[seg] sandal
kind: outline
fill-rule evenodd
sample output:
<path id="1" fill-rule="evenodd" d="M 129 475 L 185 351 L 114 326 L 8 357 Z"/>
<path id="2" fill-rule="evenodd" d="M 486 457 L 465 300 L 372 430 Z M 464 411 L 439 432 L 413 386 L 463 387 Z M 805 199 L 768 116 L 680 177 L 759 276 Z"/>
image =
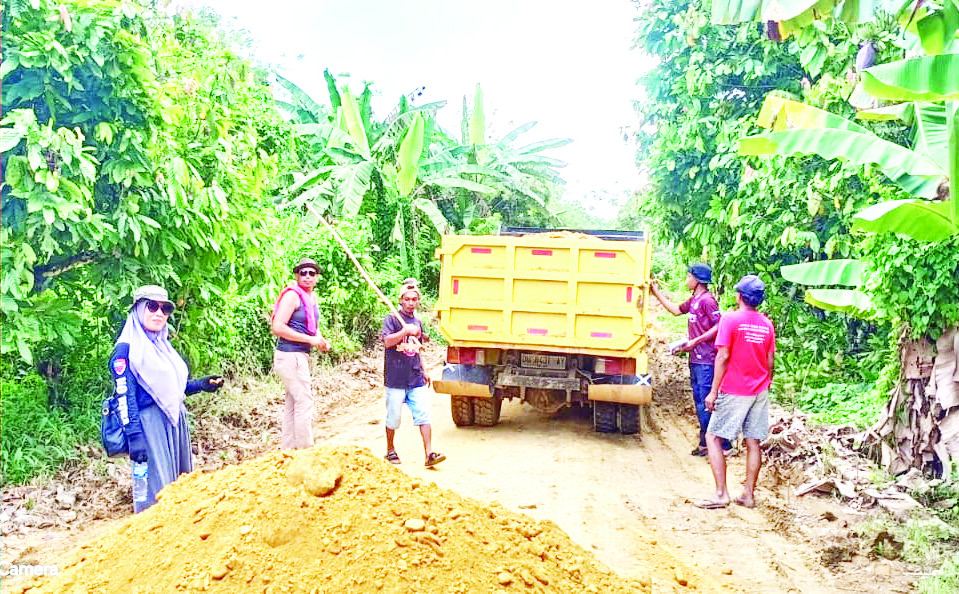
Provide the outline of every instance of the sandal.
<path id="1" fill-rule="evenodd" d="M 431 467 L 445 460 L 446 456 L 440 453 L 436 452 L 431 452 L 427 457 L 425 464 L 426 467 Z"/>
<path id="2" fill-rule="evenodd" d="M 697 446 L 690 452 L 692 456 L 696 456 L 703 457 L 708 455 L 708 449 L 704 446 Z"/>
<path id="3" fill-rule="evenodd" d="M 729 501 L 721 501 L 714 499 L 708 499 L 692 503 L 695 506 L 702 509 L 712 510 L 715 509 L 723 509 L 729 506 Z"/>
<path id="4" fill-rule="evenodd" d="M 387 454 L 383 457 L 392 464 L 400 464 L 401 461 L 395 450 L 388 450 Z"/>

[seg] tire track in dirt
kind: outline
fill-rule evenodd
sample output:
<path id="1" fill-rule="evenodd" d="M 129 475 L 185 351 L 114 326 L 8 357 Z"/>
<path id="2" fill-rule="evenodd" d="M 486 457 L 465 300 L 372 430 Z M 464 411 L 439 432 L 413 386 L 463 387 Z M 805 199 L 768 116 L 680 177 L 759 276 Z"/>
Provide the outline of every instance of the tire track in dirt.
<path id="1" fill-rule="evenodd" d="M 684 362 L 664 353 L 661 339 L 651 345 L 652 372 L 657 381 L 650 419 L 643 419 L 643 431 L 637 436 L 593 433 L 590 415 L 571 410 L 547 417 L 515 402 L 504 404 L 501 424 L 492 428 L 456 428 L 451 421 L 448 397 L 440 395 L 433 399 L 434 446 L 450 458 L 434 470 L 423 469 L 420 438 L 406 411 L 396 440 L 405 472 L 479 500 L 494 501 L 538 519 L 550 519 L 617 573 L 627 577 L 652 577 L 657 591 L 685 590 L 672 577 L 673 567 L 694 572 L 687 589 L 696 591 L 793 592 L 842 592 L 907 591 L 893 576 L 891 566 L 859 556 L 856 563 L 839 566 L 837 573 L 829 573 L 819 560 L 826 544 L 810 534 L 807 524 L 823 525 L 822 511 L 848 515 L 849 510 L 826 498 L 794 498 L 789 490 L 761 472 L 758 509 L 698 510 L 690 502 L 712 492 L 712 480 L 707 461 L 688 455 L 697 433 Z M 384 450 L 382 388 L 350 384 L 350 372 L 321 378 L 333 396 L 319 399 L 321 413 L 314 428 L 318 444 L 337 443 L 363 445 L 379 455 Z M 37 552 L 36 562 L 54 562 L 67 543 L 85 539 L 75 535 Z M 743 475 L 743 458 L 733 458 L 728 473 L 734 495 Z M 114 522 L 97 523 L 84 536 L 89 539 Z M 262 414 L 277 416 L 281 399 Z M 57 537 L 47 532 L 43 540 Z"/>
<path id="2" fill-rule="evenodd" d="M 406 410 L 395 442 L 406 472 L 479 500 L 496 500 L 507 507 L 539 519 L 551 519 L 616 572 L 628 577 L 640 577 L 668 566 L 687 567 L 707 577 L 689 586 L 702 591 L 726 589 L 760 593 L 777 592 L 830 593 L 838 591 L 867 592 L 882 590 L 883 576 L 866 573 L 851 581 L 849 574 L 832 574 L 819 562 L 820 550 L 802 536 L 792 518 L 817 516 L 804 508 L 805 503 L 764 483 L 761 473 L 757 508 L 752 510 L 733 505 L 724 510 L 700 510 L 691 502 L 709 495 L 715 489 L 707 460 L 689 455 L 697 433 L 682 361 L 663 354 L 661 341 L 655 341 L 650 358 L 667 368 L 652 370 L 661 382 L 640 436 L 594 433 L 589 414 L 566 410 L 550 418 L 514 401 L 504 404 L 499 426 L 455 428 L 450 415 L 448 396 L 434 396 L 432 415 L 434 448 L 445 453 L 449 459 L 432 471 L 423 468 L 422 444 Z M 372 389 L 351 408 L 317 423 L 318 442 L 358 444 L 379 453 L 384 451 L 382 390 Z M 744 475 L 745 457 L 729 459 L 728 478 L 734 496 Z M 661 582 L 656 585 L 670 592 L 677 584 Z"/>

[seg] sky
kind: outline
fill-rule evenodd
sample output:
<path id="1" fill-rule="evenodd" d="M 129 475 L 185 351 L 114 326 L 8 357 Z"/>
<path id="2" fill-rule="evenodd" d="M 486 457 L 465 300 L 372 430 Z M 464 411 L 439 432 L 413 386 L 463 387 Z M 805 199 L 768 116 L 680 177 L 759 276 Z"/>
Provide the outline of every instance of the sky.
<path id="1" fill-rule="evenodd" d="M 632 104 L 641 94 L 636 82 L 647 67 L 642 53 L 631 49 L 638 9 L 631 0 L 594 0 L 590 2 L 560 2 L 541 0 L 485 0 L 479 3 L 448 0 L 197 0 L 188 4 L 210 6 L 222 16 L 226 25 L 247 30 L 254 41 L 257 60 L 279 66 L 281 73 L 323 103 L 329 103 L 322 72 L 327 68 L 357 94 L 366 80 L 374 83 L 374 115 L 384 118 L 395 106 L 400 96 L 424 85 L 425 91 L 416 104 L 445 100 L 449 102 L 438 114 L 439 125 L 458 135 L 464 94 L 471 104 L 477 82 L 483 88 L 488 136 L 497 139 L 525 122 L 536 121 L 537 125 L 518 139 L 517 144 L 561 137 L 573 138 L 573 143 L 546 153 L 569 163 L 561 172 L 567 181 L 566 197 L 579 200 L 601 217 L 614 217 L 617 205 L 643 183 L 635 162 L 635 145 L 624 137 L 639 124 Z"/>

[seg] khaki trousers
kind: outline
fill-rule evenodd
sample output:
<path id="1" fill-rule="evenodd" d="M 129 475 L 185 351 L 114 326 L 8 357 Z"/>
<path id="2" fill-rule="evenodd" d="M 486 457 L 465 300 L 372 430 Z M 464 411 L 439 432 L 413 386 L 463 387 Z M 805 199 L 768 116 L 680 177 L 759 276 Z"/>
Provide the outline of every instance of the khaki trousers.
<path id="1" fill-rule="evenodd" d="M 312 431 L 314 408 L 311 383 L 311 361 L 308 353 L 274 351 L 274 371 L 284 384 L 286 391 L 284 414 L 282 420 L 282 436 L 281 445 L 283 449 L 308 448 L 314 446 Z"/>

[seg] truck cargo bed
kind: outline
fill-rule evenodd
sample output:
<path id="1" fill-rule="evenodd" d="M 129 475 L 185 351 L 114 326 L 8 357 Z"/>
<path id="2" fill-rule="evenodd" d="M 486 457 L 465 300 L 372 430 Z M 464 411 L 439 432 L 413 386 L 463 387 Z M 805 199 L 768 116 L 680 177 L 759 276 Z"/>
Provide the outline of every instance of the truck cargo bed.
<path id="1" fill-rule="evenodd" d="M 511 236 L 444 236 L 437 254 L 442 263 L 437 310 L 440 330 L 452 345 L 531 350 L 623 357 L 636 357 L 645 372 L 645 352 L 648 285 L 651 248 L 643 234 L 623 235 L 612 241 L 565 231 Z"/>

